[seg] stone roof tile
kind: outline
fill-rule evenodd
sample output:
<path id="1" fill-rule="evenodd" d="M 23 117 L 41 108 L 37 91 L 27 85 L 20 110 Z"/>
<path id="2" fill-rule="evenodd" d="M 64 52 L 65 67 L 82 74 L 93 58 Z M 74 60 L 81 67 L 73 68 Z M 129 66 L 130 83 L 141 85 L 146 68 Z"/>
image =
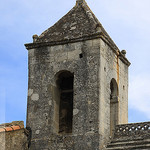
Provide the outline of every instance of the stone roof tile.
<path id="1" fill-rule="evenodd" d="M 100 32 L 102 32 L 107 38 L 113 42 L 107 33 L 104 29 L 101 24 L 95 16 L 84 0 L 77 0 L 77 2 L 75 6 L 63 17 L 56 23 L 45 31 L 38 37 L 36 41 L 37 43 L 46 42 L 51 42 L 67 40 L 74 39 L 78 39 L 84 37 L 91 36 Z"/>
<path id="2" fill-rule="evenodd" d="M 72 39 L 79 38 L 83 36 L 87 36 L 92 34 L 96 32 L 96 23 L 93 16 L 90 12 L 91 11 L 85 11 L 85 9 L 83 5 L 77 5 L 73 8 L 63 17 L 55 24 L 51 27 L 49 28 L 40 35 L 37 41 L 38 42 L 45 42 L 60 41 L 68 39 Z"/>

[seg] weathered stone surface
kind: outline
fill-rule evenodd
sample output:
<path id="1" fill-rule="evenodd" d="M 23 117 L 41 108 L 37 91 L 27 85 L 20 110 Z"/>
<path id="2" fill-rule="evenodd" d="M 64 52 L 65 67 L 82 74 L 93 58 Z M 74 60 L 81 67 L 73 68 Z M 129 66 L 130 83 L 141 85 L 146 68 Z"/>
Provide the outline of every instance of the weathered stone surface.
<path id="1" fill-rule="evenodd" d="M 74 43 L 70 43 L 62 45 L 57 45 L 34 49 L 33 53 L 29 53 L 29 63 L 29 85 L 28 108 L 27 126 L 31 127 L 32 131 L 32 135 L 31 150 L 41 145 L 48 150 L 49 140 L 51 141 L 51 137 L 56 140 L 55 144 L 50 143 L 52 149 L 65 149 L 64 143 L 63 139 L 68 135 L 63 135 L 59 133 L 59 102 L 59 91 L 57 91 L 57 74 L 66 70 L 74 74 L 73 97 L 73 115 L 72 132 L 69 136 L 75 144 L 70 149 L 74 148 L 75 150 L 82 149 L 102 149 L 104 144 L 109 140 L 110 132 L 110 82 L 113 77 L 121 90 L 124 85 L 128 90 L 128 66 L 122 62 L 110 46 L 101 39 L 94 39 L 96 40 L 91 40 Z M 119 90 L 119 103 L 118 112 L 119 114 L 118 123 L 127 123 L 127 91 Z M 96 135 L 99 140 L 90 140 Z M 87 139 L 86 144 L 84 140 L 80 141 L 80 137 Z M 46 144 L 40 144 L 40 142 L 44 143 Z M 90 138 L 87 138 L 88 134 Z"/>
<path id="2" fill-rule="evenodd" d="M 39 100 L 39 95 L 35 93 L 36 94 L 32 94 L 31 99 L 31 100 L 35 101 Z"/>
<path id="3" fill-rule="evenodd" d="M 81 1 L 77 2 L 83 5 L 77 5 L 74 7 L 63 17 L 55 24 L 47 30 L 42 33 L 39 37 L 37 41 L 38 42 L 46 42 L 59 41 L 71 39 L 75 39 L 80 38 L 85 36 L 89 36 L 97 33 L 96 28 L 98 23 L 101 26 L 99 22 L 92 12 L 88 7 L 85 1 L 83 2 L 84 1 L 80 2 Z"/>

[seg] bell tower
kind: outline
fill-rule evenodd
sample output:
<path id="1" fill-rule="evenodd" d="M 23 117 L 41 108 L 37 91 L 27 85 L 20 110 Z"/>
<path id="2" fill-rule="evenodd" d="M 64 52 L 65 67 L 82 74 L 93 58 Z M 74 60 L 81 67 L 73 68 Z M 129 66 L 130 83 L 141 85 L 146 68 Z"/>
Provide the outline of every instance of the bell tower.
<path id="1" fill-rule="evenodd" d="M 77 0 L 75 6 L 63 17 L 54 25 L 42 33 L 40 36 L 36 35 L 33 36 L 33 43 L 25 44 L 28 51 L 28 61 L 29 73 L 27 115 L 27 127 L 31 129 L 31 143 L 29 146 L 29 150 L 34 150 L 38 149 L 43 150 L 65 150 L 99 150 L 103 149 L 111 136 L 113 136 L 113 132 L 116 124 L 128 123 L 128 68 L 130 63 L 125 56 L 125 51 L 120 51 L 104 29 L 101 24 L 89 8 L 84 0 Z"/>

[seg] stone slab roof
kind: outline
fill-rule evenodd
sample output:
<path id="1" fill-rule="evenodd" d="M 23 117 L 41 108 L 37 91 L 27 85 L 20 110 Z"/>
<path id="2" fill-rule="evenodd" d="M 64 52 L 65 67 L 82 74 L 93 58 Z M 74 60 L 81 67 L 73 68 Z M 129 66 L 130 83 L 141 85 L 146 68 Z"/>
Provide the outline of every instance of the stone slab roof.
<path id="1" fill-rule="evenodd" d="M 44 31 L 40 36 L 36 35 L 33 36 L 33 43 L 24 44 L 28 50 L 33 48 L 37 48 L 39 47 L 57 45 L 75 42 L 89 40 L 99 38 L 103 39 L 114 51 L 118 56 L 118 52 L 120 56 L 120 59 L 124 62 L 129 66 L 130 64 L 126 57 L 123 56 L 119 49 L 113 41 L 105 30 L 102 25 L 96 17 L 88 6 L 85 0 L 76 0 L 76 5 L 63 17 L 51 27 Z"/>
<path id="2" fill-rule="evenodd" d="M 101 24 L 90 9 L 85 1 L 86 0 L 77 0 L 76 5 L 63 17 L 51 27 L 49 28 L 45 31 L 38 37 L 39 36 L 35 35 L 33 37 L 35 43 L 52 43 L 62 41 L 66 41 L 78 39 L 83 39 L 86 37 L 100 37 L 97 35 L 103 35 L 107 39 L 117 48 L 117 47 L 110 37 L 109 36 Z M 30 47 L 29 43 L 24 45 L 28 48 L 29 47 Z"/>
<path id="3" fill-rule="evenodd" d="M 103 30 L 101 25 L 97 18 L 95 16 L 85 2 L 83 3 L 78 5 L 77 3 L 75 7 L 74 7 L 63 17 L 55 24 L 42 33 L 37 40 L 37 42 L 45 42 L 60 41 L 70 39 L 74 39 L 92 35 L 97 33 L 98 29 L 97 31 L 98 26 L 101 30 Z"/>

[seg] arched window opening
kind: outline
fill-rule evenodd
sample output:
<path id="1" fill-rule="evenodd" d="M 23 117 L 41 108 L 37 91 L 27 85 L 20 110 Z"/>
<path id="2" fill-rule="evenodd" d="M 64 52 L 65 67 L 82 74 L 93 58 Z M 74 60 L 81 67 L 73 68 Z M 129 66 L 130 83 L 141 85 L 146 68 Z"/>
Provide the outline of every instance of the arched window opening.
<path id="1" fill-rule="evenodd" d="M 110 92 L 111 90 L 110 99 L 110 134 L 112 137 L 115 129 L 115 127 L 118 123 L 118 87 L 117 83 L 115 79 L 112 79 L 110 85 Z"/>
<path id="2" fill-rule="evenodd" d="M 116 99 L 118 96 L 118 86 L 115 79 L 112 79 L 110 85 L 111 94 L 110 97 L 111 101 Z"/>
<path id="3" fill-rule="evenodd" d="M 73 111 L 73 86 L 74 76 L 71 72 L 67 71 L 65 71 L 61 73 L 58 76 L 57 84 L 59 91 L 59 100 L 60 98 L 59 107 L 59 133 L 63 134 L 64 133 L 72 133 L 72 127 Z"/>

